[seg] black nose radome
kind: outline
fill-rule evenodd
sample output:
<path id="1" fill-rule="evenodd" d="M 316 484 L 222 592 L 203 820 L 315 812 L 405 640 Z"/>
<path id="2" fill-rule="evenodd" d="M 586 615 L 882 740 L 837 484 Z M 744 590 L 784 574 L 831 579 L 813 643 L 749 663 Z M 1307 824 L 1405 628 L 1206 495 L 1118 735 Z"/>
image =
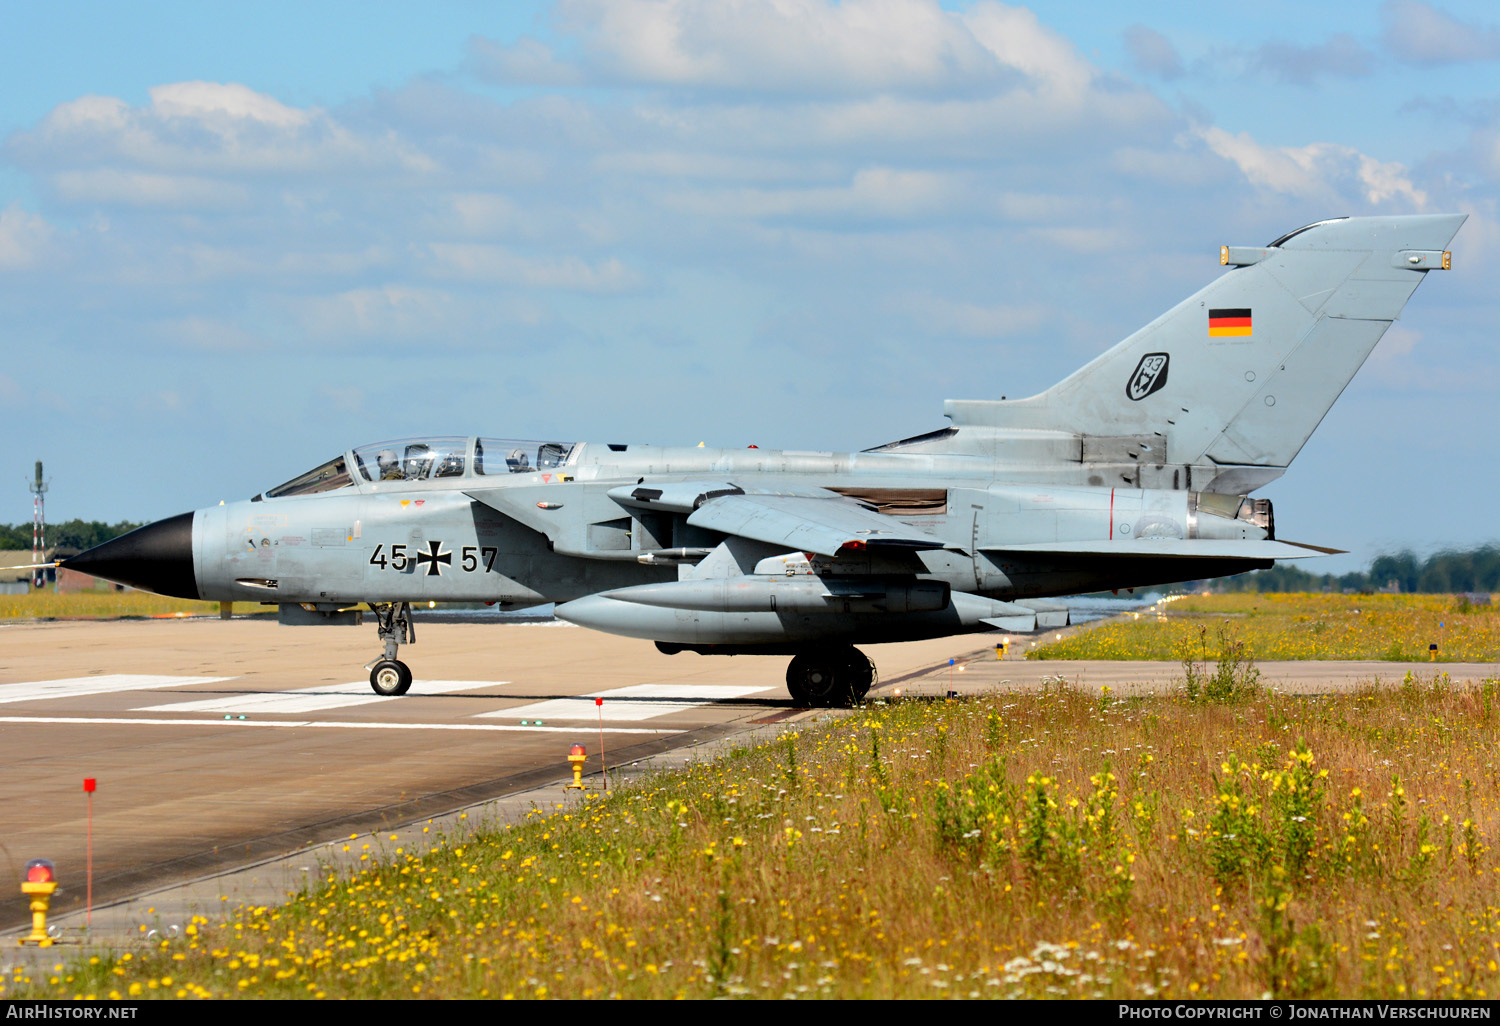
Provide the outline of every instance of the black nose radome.
<path id="1" fill-rule="evenodd" d="M 192 550 L 193 513 L 189 512 L 153 523 L 99 545 L 61 563 L 61 567 L 166 596 L 199 599 Z"/>

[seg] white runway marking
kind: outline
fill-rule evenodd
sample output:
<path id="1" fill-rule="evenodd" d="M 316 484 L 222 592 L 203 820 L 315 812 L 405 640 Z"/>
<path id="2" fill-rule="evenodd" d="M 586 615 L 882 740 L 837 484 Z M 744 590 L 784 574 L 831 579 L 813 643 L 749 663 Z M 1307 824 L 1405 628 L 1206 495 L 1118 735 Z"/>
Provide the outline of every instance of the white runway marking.
<path id="1" fill-rule="evenodd" d="M 250 728 L 322 728 L 376 730 L 412 730 L 521 732 L 553 732 L 577 735 L 581 729 L 577 727 L 527 726 L 491 724 L 391 723 L 348 721 L 230 720 L 226 719 L 165 719 L 114 717 L 0 716 L 0 724 L 50 724 L 97 725 L 202 726 Z M 645 728 L 625 728 L 605 727 L 606 732 L 614 734 L 637 734 L 661 736 L 661 731 Z"/>
<path id="2" fill-rule="evenodd" d="M 427 694 L 446 694 L 508 684 L 507 681 L 418 680 L 406 696 L 381 696 L 374 694 L 367 680 L 334 685 L 325 685 L 278 692 L 261 692 L 168 703 L 139 708 L 135 711 L 168 712 L 212 712 L 258 714 L 304 714 L 317 711 L 348 708 L 382 702 L 399 701 Z"/>
<path id="3" fill-rule="evenodd" d="M 477 714 L 481 717 L 599 721 L 601 712 L 605 722 L 639 721 L 691 710 L 723 700 L 736 698 L 773 689 L 768 687 L 677 684 L 642 684 L 596 692 L 574 697 L 554 699 L 512 708 Z M 595 698 L 605 699 L 601 708 L 595 705 Z"/>
<path id="4" fill-rule="evenodd" d="M 0 684 L 0 704 L 17 702 L 79 697 L 162 687 L 172 687 L 221 682 L 235 677 L 194 677 L 150 675 L 113 674 L 43 681 Z"/>

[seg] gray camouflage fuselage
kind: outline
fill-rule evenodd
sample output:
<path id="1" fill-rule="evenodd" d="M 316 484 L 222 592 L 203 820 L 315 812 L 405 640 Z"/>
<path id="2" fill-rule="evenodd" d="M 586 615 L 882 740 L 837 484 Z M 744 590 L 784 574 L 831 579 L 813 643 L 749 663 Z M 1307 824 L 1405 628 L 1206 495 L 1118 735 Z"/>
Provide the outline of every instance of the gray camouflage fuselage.
<path id="1" fill-rule="evenodd" d="M 260 601 L 319 616 L 365 602 L 485 601 L 514 606 L 556 602 L 559 616 L 588 626 L 702 651 L 781 651 L 939 636 L 978 629 L 1027 630 L 1048 622 L 1044 597 L 1220 576 L 1326 550 L 1276 541 L 1269 504 L 1246 494 L 1283 473 L 1429 269 L 1447 267 L 1446 247 L 1464 219 L 1461 215 L 1340 219 L 1309 226 L 1261 248 L 1224 248 L 1228 272 L 1049 390 L 1021 400 L 947 402 L 948 428 L 856 453 L 548 443 L 531 452 L 518 444 L 503 466 L 494 441 L 472 438 L 391 443 L 355 450 L 257 499 L 200 510 L 167 532 L 103 546 L 74 560 L 83 571 L 140 584 L 125 568 L 192 547 L 190 561 L 143 586 L 224 601 Z"/>

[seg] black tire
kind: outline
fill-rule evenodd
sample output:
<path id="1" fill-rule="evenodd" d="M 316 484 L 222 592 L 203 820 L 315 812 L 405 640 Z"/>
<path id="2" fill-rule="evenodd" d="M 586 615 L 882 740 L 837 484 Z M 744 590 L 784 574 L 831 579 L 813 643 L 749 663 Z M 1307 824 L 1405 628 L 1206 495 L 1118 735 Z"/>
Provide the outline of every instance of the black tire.
<path id="1" fill-rule="evenodd" d="M 872 661 L 858 649 L 850 648 L 846 654 L 845 670 L 855 704 L 864 701 L 869 691 L 876 681 L 876 670 Z"/>
<path id="2" fill-rule="evenodd" d="M 412 684 L 412 674 L 408 666 L 399 660 L 382 660 L 371 669 L 370 684 L 376 694 L 388 697 L 404 695 Z"/>
<path id="3" fill-rule="evenodd" d="M 862 654 L 851 648 L 799 653 L 789 664 L 786 676 L 787 686 L 794 703 L 801 707 L 843 708 L 855 704 L 869 688 L 874 671 Z M 860 663 L 866 667 L 865 672 L 859 669 Z"/>

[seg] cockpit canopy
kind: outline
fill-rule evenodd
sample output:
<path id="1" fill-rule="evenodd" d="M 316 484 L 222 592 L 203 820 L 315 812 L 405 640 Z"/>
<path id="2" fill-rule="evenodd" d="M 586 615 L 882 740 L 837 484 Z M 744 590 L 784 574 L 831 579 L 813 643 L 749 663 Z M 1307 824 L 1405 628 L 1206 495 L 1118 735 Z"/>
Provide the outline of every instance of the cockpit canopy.
<path id="1" fill-rule="evenodd" d="M 265 492 L 266 499 L 327 492 L 352 485 L 357 478 L 363 482 L 420 481 L 517 473 L 548 472 L 566 465 L 577 443 L 451 436 L 388 441 L 359 447 Z"/>

